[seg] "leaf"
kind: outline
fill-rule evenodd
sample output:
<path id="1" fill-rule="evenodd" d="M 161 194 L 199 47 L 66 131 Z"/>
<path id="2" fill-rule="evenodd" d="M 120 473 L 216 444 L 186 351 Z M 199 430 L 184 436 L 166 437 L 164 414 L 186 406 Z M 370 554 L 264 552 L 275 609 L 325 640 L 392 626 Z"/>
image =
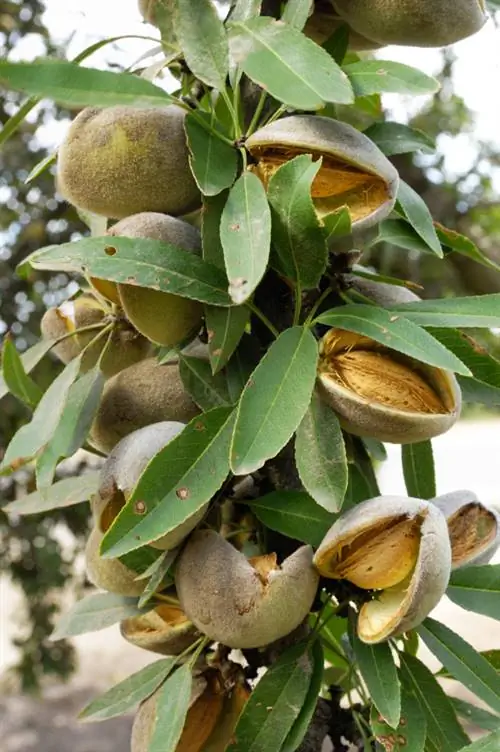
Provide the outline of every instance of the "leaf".
<path id="1" fill-rule="evenodd" d="M 351 87 L 347 77 L 327 52 L 306 37 L 299 31 L 282 22 L 266 17 L 252 18 L 245 23 L 239 22 L 229 24 L 229 43 L 232 56 L 247 76 L 281 102 L 295 108 L 305 110 L 319 110 L 327 102 L 350 104 L 354 99 Z"/>
<path id="2" fill-rule="evenodd" d="M 281 752 L 296 752 L 305 736 L 315 712 L 321 690 L 324 673 L 324 655 L 320 640 L 316 639 L 312 644 L 310 653 L 313 664 L 313 668 L 310 685 L 308 691 L 305 701 L 296 720 L 291 729 L 281 749 Z"/>
<path id="3" fill-rule="evenodd" d="M 2 351 L 2 372 L 5 383 L 10 392 L 20 400 L 31 408 L 35 408 L 40 400 L 43 393 L 39 386 L 26 373 L 24 369 L 22 360 L 11 338 L 8 335 L 4 340 Z"/>
<path id="4" fill-rule="evenodd" d="M 167 680 L 160 689 L 157 698 L 155 728 L 147 752 L 175 752 L 181 735 L 189 707 L 192 683 L 191 666 L 187 663 L 175 671 Z"/>
<path id="5" fill-rule="evenodd" d="M 471 744 L 463 748 L 460 752 L 498 752 L 500 745 L 500 729 L 487 736 L 477 740 Z"/>
<path id="6" fill-rule="evenodd" d="M 458 377 L 458 381 L 462 394 L 462 398 L 463 402 L 483 404 L 489 407 L 494 407 L 500 404 L 500 389 L 492 387 L 477 380 L 463 377 Z"/>
<path id="7" fill-rule="evenodd" d="M 202 237 L 203 259 L 224 271 L 225 267 L 224 254 L 220 237 L 220 226 L 222 214 L 230 191 L 226 190 L 215 196 L 205 197 L 201 216 L 202 220 Z"/>
<path id="8" fill-rule="evenodd" d="M 466 609 L 500 620 L 500 564 L 495 565 L 471 566 L 459 569 L 452 573 L 449 585 L 446 593 L 451 600 Z"/>
<path id="9" fill-rule="evenodd" d="M 224 370 L 229 395 L 232 403 L 236 403 L 240 398 L 244 388 L 249 378 L 259 361 L 260 355 L 260 347 L 256 340 L 245 334 L 242 339 L 240 344 Z"/>
<path id="10" fill-rule="evenodd" d="M 397 198 L 397 205 L 400 209 L 410 224 L 433 252 L 439 257 L 443 258 L 443 251 L 434 227 L 433 220 L 427 205 L 416 191 L 404 181 L 400 180 Z"/>
<path id="11" fill-rule="evenodd" d="M 430 328 L 429 333 L 441 342 L 445 347 L 451 351 L 468 367 L 475 378 L 489 385 L 500 389 L 500 361 L 491 356 L 485 347 L 465 333 L 457 330 L 436 328 Z"/>
<path id="12" fill-rule="evenodd" d="M 235 5 L 231 12 L 230 17 L 230 21 L 244 21 L 256 16 L 259 16 L 261 10 L 262 0 L 236 0 Z"/>
<path id="13" fill-rule="evenodd" d="M 331 213 L 322 217 L 323 228 L 323 232 L 328 243 L 336 238 L 342 237 L 351 234 L 352 228 L 351 216 L 348 208 L 345 206 Z"/>
<path id="14" fill-rule="evenodd" d="M 50 99 L 58 103 L 78 107 L 107 107 L 121 105 L 130 105 L 134 107 L 163 107 L 175 101 L 167 92 L 141 77 L 126 73 L 119 73 L 83 67 L 75 63 L 58 60 L 47 60 L 39 59 L 31 63 L 0 61 L 0 80 L 3 86 L 20 91 L 33 96 Z"/>
<path id="15" fill-rule="evenodd" d="M 77 377 L 80 365 L 80 359 L 76 358 L 67 366 L 52 383 L 43 396 L 38 405 L 30 422 L 19 429 L 13 437 L 6 450 L 0 468 L 13 467 L 22 460 L 28 460 L 34 457 L 51 438 L 58 425 L 71 385 Z"/>
<path id="16" fill-rule="evenodd" d="M 365 60 L 344 65 L 343 69 L 349 78 L 356 96 L 362 96 L 380 93 L 392 93 L 417 95 L 432 94 L 439 90 L 440 84 L 435 78 L 431 77 L 412 67 L 396 62 L 376 59 L 378 60 Z"/>
<path id="17" fill-rule="evenodd" d="M 234 475 L 242 475 L 255 471 L 264 465 L 265 461 L 278 453 L 293 435 L 308 408 L 315 382 L 318 353 L 317 341 L 307 327 L 292 327 L 282 333 L 269 349 L 247 382 L 238 405 L 231 446 L 231 468 Z"/>
<path id="18" fill-rule="evenodd" d="M 139 598 L 138 607 L 141 608 L 149 602 L 157 590 L 163 590 L 168 584 L 173 584 L 175 578 L 169 575 L 169 571 L 179 552 L 179 548 L 162 552 L 156 561 L 143 573 L 137 579 L 145 579 L 147 575 L 150 578 Z"/>
<path id="19" fill-rule="evenodd" d="M 426 721 L 423 713 L 414 696 L 403 692 L 401 699 L 401 717 L 400 724 L 395 730 L 386 724 L 372 705 L 370 723 L 375 737 L 387 752 L 424 752 L 426 736 Z"/>
<path id="20" fill-rule="evenodd" d="M 180 375 L 184 386 L 191 396 L 196 404 L 204 411 L 210 410 L 211 408 L 231 405 L 231 400 L 228 393 L 226 380 L 224 375 L 220 373 L 214 376 L 208 362 L 199 358 L 186 356 L 181 354 L 179 358 Z"/>
<path id="21" fill-rule="evenodd" d="M 442 245 L 448 248 L 452 251 L 471 259 L 495 271 L 500 271 L 500 265 L 496 263 L 491 259 L 481 252 L 474 242 L 469 238 L 455 231 L 445 227 L 438 222 L 434 222 L 437 235 Z M 446 255 L 450 255 L 448 252 Z"/>
<path id="22" fill-rule="evenodd" d="M 402 314 L 409 320 L 422 326 L 445 328 L 454 328 L 458 327 L 467 328 L 492 328 L 500 326 L 500 293 L 485 295 L 416 301 L 389 306 L 386 309 Z"/>
<path id="23" fill-rule="evenodd" d="M 19 499 L 8 504 L 2 508 L 5 512 L 22 515 L 38 514 L 55 509 L 68 507 L 88 500 L 99 488 L 100 471 L 90 471 L 78 477 L 66 478 L 55 483 L 48 488 L 39 489 Z"/>
<path id="24" fill-rule="evenodd" d="M 373 245 L 383 242 L 412 251 L 416 251 L 422 253 L 431 253 L 430 249 L 427 244 L 406 220 L 400 219 L 382 221 L 379 227 L 378 237 L 373 241 Z"/>
<path id="25" fill-rule="evenodd" d="M 167 657 L 146 666 L 139 671 L 131 675 L 91 702 L 81 711 L 78 717 L 83 722 L 92 722 L 105 720 L 122 715 L 151 695 L 170 673 L 176 661 L 176 657 Z"/>
<path id="26" fill-rule="evenodd" d="M 145 612 L 137 608 L 137 599 L 118 595 L 111 593 L 96 593 L 86 596 L 75 604 L 59 621 L 50 638 L 53 641 L 103 629 L 124 619 L 137 616 Z"/>
<path id="27" fill-rule="evenodd" d="M 254 500 L 246 500 L 255 515 L 265 526 L 282 534 L 317 548 L 334 522 L 336 517 L 321 507 L 307 494 L 301 491 L 275 491 Z"/>
<path id="28" fill-rule="evenodd" d="M 401 712 L 401 690 L 396 667 L 391 649 L 388 643 L 369 645 L 362 642 L 357 636 L 354 621 L 349 620 L 349 638 L 361 676 L 368 689 L 371 698 L 379 713 L 393 729 L 399 725 Z"/>
<path id="29" fill-rule="evenodd" d="M 240 717 L 233 736 L 234 742 L 227 748 L 232 752 L 275 752 L 280 749 L 297 719 L 306 700 L 313 672 L 313 662 L 310 648 L 307 643 L 294 646 L 284 651 L 273 665 L 268 669 L 251 694 Z"/>
<path id="30" fill-rule="evenodd" d="M 313 4 L 313 0 L 288 0 L 282 15 L 281 20 L 287 23 L 300 31 L 303 29 L 308 19 L 312 4 Z"/>
<path id="31" fill-rule="evenodd" d="M 229 445 L 233 422 L 232 408 L 217 408 L 192 420 L 187 427 L 151 460 L 138 482 L 127 503 L 123 508 L 104 537 L 101 547 L 101 553 L 105 558 L 119 556 L 153 541 L 174 529 L 208 503 L 224 481 L 229 471 Z M 136 501 L 144 501 L 147 510 L 139 514 L 136 510 Z"/>
<path id="32" fill-rule="evenodd" d="M 53 339 L 49 340 L 42 340 L 32 347 L 23 353 L 20 357 L 23 369 L 26 374 L 29 374 L 43 358 L 51 348 L 55 344 L 56 340 Z M 5 381 L 3 374 L 0 374 L 0 399 L 2 399 L 10 390 Z"/>
<path id="33" fill-rule="evenodd" d="M 211 306 L 207 306 L 205 312 L 205 319 L 208 336 L 209 351 L 211 368 L 214 374 L 218 373 L 227 363 L 233 354 L 244 333 L 250 318 L 250 309 L 245 306 L 234 306 L 227 308 L 218 308 Z"/>
<path id="34" fill-rule="evenodd" d="M 469 739 L 458 722 L 451 702 L 429 669 L 418 659 L 406 653 L 399 654 L 401 664 L 400 677 L 404 690 L 415 697 L 426 718 L 427 728 L 427 739 L 426 748 L 430 752 L 458 752 L 464 744 L 468 743 Z"/>
<path id="35" fill-rule="evenodd" d="M 224 253 L 225 265 L 229 282 L 229 293 L 233 302 L 238 305 L 244 303 L 252 294 L 261 280 L 266 270 L 269 257 L 271 238 L 271 216 L 265 189 L 259 178 L 251 172 L 244 172 L 230 191 L 221 217 L 220 236 Z"/>
<path id="36" fill-rule="evenodd" d="M 209 86 L 221 90 L 225 89 L 225 82 L 229 67 L 228 46 L 225 28 L 217 13 L 215 6 L 211 0 L 175 0 L 174 23 L 174 31 L 183 52 L 187 65 L 195 77 L 199 79 Z"/>
<path id="37" fill-rule="evenodd" d="M 224 274 L 214 266 L 194 255 L 167 243 L 145 238 L 107 237 L 92 237 L 65 244 L 49 246 L 33 253 L 26 260 L 36 269 L 73 272 L 108 280 L 146 287 L 167 292 L 214 305 L 225 306 L 232 304 L 227 293 L 227 281 Z"/>
<path id="38" fill-rule="evenodd" d="M 311 195 L 312 184 L 321 166 L 321 160 L 312 161 L 311 155 L 304 154 L 284 163 L 274 174 L 269 182 L 267 195 L 272 211 L 272 230 L 273 246 L 277 253 L 286 276 L 293 280 L 303 289 L 316 288 L 325 270 L 328 258 L 325 235 L 315 210 Z"/>
<path id="39" fill-rule="evenodd" d="M 500 718 L 485 710 L 460 699 L 452 697 L 451 701 L 459 717 L 475 726 L 485 730 L 493 731 L 500 727 Z"/>
<path id="40" fill-rule="evenodd" d="M 373 141 L 386 156 L 390 156 L 409 153 L 421 150 L 425 153 L 433 153 L 435 150 L 435 145 L 433 141 L 427 134 L 422 131 L 397 122 L 386 121 L 379 123 L 375 123 L 365 130 L 364 134 Z"/>
<path id="41" fill-rule="evenodd" d="M 350 36 L 350 30 L 348 24 L 342 22 L 335 30 L 321 46 L 322 46 L 335 61 L 337 64 L 341 65 L 348 51 Z"/>
<path id="42" fill-rule="evenodd" d="M 402 463 L 406 489 L 409 496 L 422 499 L 430 499 L 436 496 L 436 484 L 433 452 L 431 440 L 410 444 L 402 445 Z"/>
<path id="43" fill-rule="evenodd" d="M 314 394 L 309 407 L 297 431 L 295 445 L 295 459 L 298 472 L 304 487 L 317 503 L 330 512 L 337 512 L 341 509 L 348 482 L 348 468 L 344 442 L 338 419 L 333 410 Z"/>
<path id="44" fill-rule="evenodd" d="M 431 651 L 456 679 L 493 709 L 500 713 L 500 675 L 491 664 L 460 636 L 443 624 L 428 617 L 418 629 L 419 634 Z"/>
<path id="45" fill-rule="evenodd" d="M 333 309 L 320 315 L 317 320 L 320 323 L 358 333 L 366 336 L 392 349 L 435 367 L 447 369 L 465 375 L 470 375 L 469 369 L 452 353 L 423 329 L 415 325 L 410 318 L 392 315 L 393 306 L 386 309 L 370 305 L 358 304 L 351 304 Z M 407 304 L 402 304 L 398 308 L 403 308 Z"/>
<path id="46" fill-rule="evenodd" d="M 36 469 L 37 485 L 39 489 L 47 487 L 52 483 L 56 467 L 60 459 L 70 457 L 82 446 L 88 433 L 99 404 L 105 380 L 103 374 L 97 366 L 72 384 L 69 390 L 61 413 L 59 422 L 51 438 L 44 448 L 37 460 Z"/>
<path id="47" fill-rule="evenodd" d="M 190 155 L 190 166 L 199 189 L 205 195 L 212 196 L 231 186 L 235 180 L 238 168 L 238 154 L 236 150 L 212 132 L 202 127 L 193 114 L 189 112 L 185 119 L 185 127 Z M 212 127 L 216 127 L 209 116 L 199 112 L 197 117 L 203 117 Z"/>

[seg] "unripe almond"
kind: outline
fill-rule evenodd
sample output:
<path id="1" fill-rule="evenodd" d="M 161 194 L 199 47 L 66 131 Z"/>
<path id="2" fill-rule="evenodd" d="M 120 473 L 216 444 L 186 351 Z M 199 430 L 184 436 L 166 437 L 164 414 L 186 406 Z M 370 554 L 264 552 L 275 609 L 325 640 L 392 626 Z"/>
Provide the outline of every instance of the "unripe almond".
<path id="1" fill-rule="evenodd" d="M 86 571 L 88 579 L 98 588 L 124 596 L 138 596 L 143 592 L 146 582 L 145 580 L 136 580 L 137 572 L 130 569 L 117 559 L 103 559 L 100 554 L 100 545 L 105 534 L 95 526 L 89 536 L 85 549 Z"/>
<path id="2" fill-rule="evenodd" d="M 312 565 L 312 549 L 308 546 L 301 547 L 279 566 L 274 553 L 249 560 L 221 536 L 213 531 L 196 531 L 189 539 L 177 562 L 175 579 L 177 592 L 182 608 L 199 630 L 211 639 L 235 648 L 251 648 L 264 646 L 288 634 L 299 625 L 308 614 L 317 590 L 318 577 Z"/>
<path id="3" fill-rule="evenodd" d="M 41 334 L 46 339 L 58 338 L 75 331 L 73 336 L 69 337 L 54 347 L 53 351 L 62 362 L 66 364 L 78 356 L 85 346 L 89 344 L 96 335 L 99 330 L 85 332 L 80 335 L 76 334 L 77 330 L 102 323 L 105 316 L 105 311 L 98 301 L 91 295 L 85 293 L 72 301 L 67 301 L 58 307 L 48 309 L 41 320 Z"/>
<path id="4" fill-rule="evenodd" d="M 313 10 L 304 28 L 304 33 L 318 44 L 322 45 L 331 36 L 336 32 L 338 28 L 346 23 L 334 10 L 330 0 L 316 0 L 313 7 Z M 379 48 L 381 46 L 372 40 L 366 38 L 349 28 L 349 49 L 357 51 L 372 50 Z"/>

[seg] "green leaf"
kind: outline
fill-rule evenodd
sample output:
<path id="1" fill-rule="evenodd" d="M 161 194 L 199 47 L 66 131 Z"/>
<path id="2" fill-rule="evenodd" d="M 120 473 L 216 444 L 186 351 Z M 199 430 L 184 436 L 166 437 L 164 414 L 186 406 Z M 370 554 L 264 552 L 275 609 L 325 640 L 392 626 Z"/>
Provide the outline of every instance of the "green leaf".
<path id="1" fill-rule="evenodd" d="M 460 752 L 497 752 L 500 747 L 500 729 L 487 736 L 482 738 L 463 748 Z"/>
<path id="2" fill-rule="evenodd" d="M 30 422 L 19 429 L 14 436 L 8 446 L 2 461 L 0 468 L 15 467 L 20 461 L 32 459 L 52 437 L 57 427 L 72 384 L 77 377 L 80 365 L 80 359 L 76 358 L 67 366 L 52 383 L 43 396 L 38 405 Z"/>
<path id="3" fill-rule="evenodd" d="M 400 180 L 397 198 L 397 205 L 400 209 L 410 224 L 433 252 L 439 257 L 443 258 L 443 251 L 434 227 L 433 220 L 428 207 L 418 193 L 410 186 L 405 182 Z"/>
<path id="4" fill-rule="evenodd" d="M 401 690 L 396 667 L 391 649 L 388 643 L 383 643 L 371 645 L 362 642 L 357 636 L 353 620 L 349 620 L 349 638 L 361 676 L 368 689 L 371 698 L 379 713 L 393 729 L 399 725 L 401 712 Z"/>
<path id="5" fill-rule="evenodd" d="M 321 48 L 297 30 L 282 22 L 267 17 L 253 18 L 245 23 L 230 23 L 229 38 L 231 54 L 247 76 L 281 102 L 295 108 L 305 110 L 319 110 L 327 102 L 350 104 L 354 99 L 351 87 L 347 77 L 326 51 Z"/>
<path id="6" fill-rule="evenodd" d="M 438 237 L 442 245 L 448 248 L 452 251 L 471 259 L 497 272 L 500 272 L 500 265 L 496 263 L 481 252 L 474 242 L 467 237 L 436 222 L 434 223 Z"/>
<path id="7" fill-rule="evenodd" d="M 494 731 L 500 727 L 500 717 L 493 714 L 485 710 L 460 699 L 451 697 L 451 701 L 459 717 L 477 727 L 486 730 Z"/>
<path id="8" fill-rule="evenodd" d="M 53 641 L 103 629 L 124 619 L 137 616 L 145 612 L 137 608 L 137 599 L 118 595 L 111 593 L 97 593 L 86 596 L 75 604 L 70 611 L 62 616 L 50 638 Z"/>
<path id="9" fill-rule="evenodd" d="M 460 297 L 417 301 L 388 306 L 388 310 L 402 314 L 409 320 L 422 326 L 445 328 L 455 328 L 459 327 L 466 328 L 491 328 L 500 326 L 500 293 L 494 293 L 480 296 Z"/>
<path id="10" fill-rule="evenodd" d="M 300 31 L 303 29 L 308 19 L 312 4 L 313 4 L 313 0 L 288 0 L 282 15 L 281 20 L 287 23 Z"/>
<path id="11" fill-rule="evenodd" d="M 8 335 L 4 341 L 2 352 L 2 371 L 4 380 L 9 391 L 20 400 L 31 408 L 35 408 L 39 402 L 43 393 L 39 386 L 31 379 L 24 370 L 23 363 L 14 343 Z"/>
<path id="12" fill-rule="evenodd" d="M 37 97 L 48 98 L 58 103 L 70 106 L 83 107 L 87 106 L 106 107 L 121 105 L 129 105 L 135 107 L 163 107 L 175 101 L 167 92 L 143 78 L 127 73 L 118 73 L 83 67 L 74 63 L 52 59 L 48 60 L 39 59 L 31 63 L 0 61 L 0 79 L 4 87 L 17 90 Z"/>
<path id="13" fill-rule="evenodd" d="M 419 705 L 414 696 L 403 692 L 401 699 L 401 716 L 400 725 L 395 729 L 391 728 L 381 717 L 372 705 L 370 723 L 375 737 L 387 752 L 424 752 L 426 736 L 426 719 Z"/>
<path id="14" fill-rule="evenodd" d="M 446 593 L 451 600 L 466 609 L 500 620 L 500 564 L 495 565 L 471 566 L 462 568 L 452 573 L 449 585 Z"/>
<path id="15" fill-rule="evenodd" d="M 78 717 L 81 721 L 92 722 L 105 720 L 122 715 L 151 695 L 170 673 L 175 663 L 175 657 L 167 657 L 146 666 L 110 689 L 87 705 L 80 713 Z"/>
<path id="16" fill-rule="evenodd" d="M 183 52 L 187 65 L 195 77 L 199 79 L 209 86 L 221 90 L 225 89 L 225 82 L 229 67 L 228 46 L 225 28 L 217 13 L 215 6 L 211 0 L 175 0 L 174 23 L 174 31 Z"/>
<path id="17" fill-rule="evenodd" d="M 372 140 L 381 150 L 387 156 L 409 153 L 421 150 L 425 153 L 433 153 L 435 150 L 435 145 L 432 139 L 424 132 L 396 122 L 386 121 L 379 123 L 375 123 L 365 130 L 364 134 Z"/>
<path id="18" fill-rule="evenodd" d="M 500 389 L 492 387 L 477 380 L 463 377 L 458 377 L 458 381 L 462 394 L 462 398 L 464 402 L 482 404 L 492 408 L 500 404 Z"/>
<path id="19" fill-rule="evenodd" d="M 81 447 L 85 440 L 100 402 L 105 379 L 98 365 L 72 384 L 69 390 L 61 413 L 59 422 L 50 439 L 37 459 L 36 468 L 37 485 L 39 489 L 48 487 L 52 483 L 56 467 L 60 459 L 70 457 Z"/>
<path id="20" fill-rule="evenodd" d="M 265 526 L 286 536 L 303 542 L 317 548 L 334 522 L 336 517 L 321 507 L 307 494 L 301 491 L 275 491 L 254 500 L 246 500 L 255 515 Z"/>
<path id="21" fill-rule="evenodd" d="M 56 340 L 52 339 L 50 340 L 42 340 L 26 351 L 20 357 L 23 369 L 26 374 L 29 374 L 43 358 L 51 348 L 55 344 Z M 0 400 L 10 391 L 2 374 L 0 372 Z"/>
<path id="22" fill-rule="evenodd" d="M 260 355 L 260 349 L 257 341 L 248 335 L 244 335 L 240 344 L 224 370 L 229 395 L 232 403 L 236 403 L 240 398 L 244 388 L 249 378 L 259 361 Z"/>
<path id="23" fill-rule="evenodd" d="M 209 354 L 212 371 L 215 375 L 225 366 L 233 354 L 244 333 L 250 317 L 250 309 L 243 305 L 226 308 L 218 308 L 211 306 L 207 306 L 205 312 L 205 319 L 209 342 Z"/>
<path id="24" fill-rule="evenodd" d="M 327 244 L 336 238 L 342 237 L 351 234 L 352 228 L 351 216 L 348 208 L 345 206 L 331 213 L 322 217 L 323 231 Z"/>
<path id="25" fill-rule="evenodd" d="M 205 197 L 203 204 L 202 217 L 202 237 L 203 259 L 223 271 L 225 270 L 224 254 L 220 237 L 220 226 L 222 214 L 230 191 L 226 190 L 215 196 Z"/>
<path id="26" fill-rule="evenodd" d="M 373 242 L 373 245 L 384 242 L 406 250 L 415 251 L 422 253 L 431 253 L 430 249 L 427 244 L 406 220 L 400 219 L 384 220 L 380 225 L 378 235 Z"/>
<path id="27" fill-rule="evenodd" d="M 486 348 L 465 333 L 457 330 L 451 329 L 429 328 L 429 332 L 444 345 L 447 349 L 451 351 L 468 367 L 475 378 L 484 383 L 500 389 L 500 361 L 491 356 L 486 349 Z"/>
<path id="28" fill-rule="evenodd" d="M 350 36 L 350 31 L 349 27 L 346 23 L 342 23 L 328 38 L 325 42 L 321 45 L 335 61 L 337 64 L 341 65 L 348 51 Z"/>
<path id="29" fill-rule="evenodd" d="M 155 728 L 147 752 L 175 752 L 181 735 L 189 707 L 192 683 L 191 666 L 187 663 L 179 668 L 168 678 L 159 691 L 157 699 Z"/>
<path id="30" fill-rule="evenodd" d="M 230 748 L 232 752 L 275 752 L 281 748 L 299 716 L 308 694 L 313 671 L 313 661 L 310 648 L 307 643 L 294 646 L 284 651 L 279 658 L 268 670 L 260 680 L 247 702 L 233 734 L 234 741 Z"/>
<path id="31" fill-rule="evenodd" d="M 379 93 L 392 93 L 417 95 L 432 94 L 439 90 L 440 84 L 436 79 L 425 74 L 419 70 L 400 63 L 378 59 L 376 60 L 365 60 L 344 65 L 343 69 L 349 78 L 356 96 L 361 96 Z"/>
<path id="32" fill-rule="evenodd" d="M 300 745 L 308 729 L 314 714 L 317 705 L 321 690 L 324 673 L 324 655 L 320 640 L 316 639 L 312 644 L 310 653 L 313 664 L 313 669 L 309 689 L 305 701 L 297 718 L 285 740 L 280 752 L 296 752 Z"/>
<path id="33" fill-rule="evenodd" d="M 186 356 L 181 354 L 179 358 L 180 374 L 184 386 L 198 406 L 205 411 L 210 410 L 211 408 L 231 405 L 231 400 L 228 392 L 226 380 L 224 374 L 220 373 L 213 375 L 210 366 L 208 362 L 199 358 Z"/>
<path id="34" fill-rule="evenodd" d="M 90 237 L 74 242 L 46 247 L 34 253 L 26 259 L 35 269 L 63 271 L 89 275 L 108 280 L 146 287 L 167 292 L 214 305 L 225 306 L 232 304 L 227 293 L 227 281 L 224 274 L 214 266 L 193 254 L 166 243 L 145 238 L 107 237 Z"/>
<path id="35" fill-rule="evenodd" d="M 427 736 L 426 749 L 430 752 L 458 752 L 469 740 L 459 723 L 457 719 L 451 702 L 429 669 L 418 659 L 406 653 L 400 653 L 400 660 L 401 664 L 400 677 L 404 690 L 415 697 L 426 718 L 427 728 Z"/>
<path id="36" fill-rule="evenodd" d="M 151 460 L 138 482 L 130 498 L 117 517 L 103 539 L 101 551 L 106 558 L 119 556 L 153 541 L 174 529 L 208 503 L 224 481 L 229 471 L 229 445 L 233 422 L 232 408 L 217 408 L 192 420 L 187 427 Z M 136 504 L 139 500 L 145 502 L 147 509 L 143 514 L 136 513 Z"/>
<path id="37" fill-rule="evenodd" d="M 26 185 L 32 182 L 42 175 L 49 168 L 56 163 L 57 159 L 57 153 L 53 153 L 48 155 L 37 163 L 31 170 L 28 175 L 25 179 L 24 182 Z"/>
<path id="38" fill-rule="evenodd" d="M 304 154 L 284 163 L 274 174 L 269 182 L 267 194 L 272 211 L 272 230 L 273 246 L 280 260 L 280 266 L 288 278 L 293 280 L 303 289 L 316 288 L 326 267 L 328 254 L 324 232 L 315 210 L 311 195 L 312 184 L 321 166 L 321 160 L 312 161 L 312 156 Z"/>
<path id="39" fill-rule="evenodd" d="M 430 499 L 436 496 L 436 484 L 433 451 L 431 441 L 429 440 L 412 444 L 402 445 L 402 461 L 405 483 L 408 495 L 416 498 L 425 499 Z"/>
<path id="40" fill-rule="evenodd" d="M 314 394 L 310 405 L 297 431 L 295 445 L 295 457 L 297 469 L 304 488 L 316 502 L 330 512 L 337 512 L 341 509 L 348 483 L 348 470 L 345 445 L 336 413 Z"/>
<path id="41" fill-rule="evenodd" d="M 393 315 L 392 311 L 396 306 L 392 307 L 388 310 L 371 305 L 357 304 L 351 304 L 330 310 L 318 317 L 317 322 L 330 326 L 348 330 L 364 335 L 392 349 L 414 358 L 421 362 L 440 368 L 447 369 L 470 377 L 470 371 L 459 359 L 426 331 L 417 325 L 405 314 L 405 318 Z M 407 304 L 402 304 L 399 308 L 404 308 Z"/>
<path id="42" fill-rule="evenodd" d="M 100 471 L 91 471 L 77 477 L 66 478 L 55 483 L 48 488 L 39 489 L 3 507 L 3 511 L 13 514 L 25 515 L 38 514 L 55 509 L 68 507 L 89 500 L 90 496 L 96 492 L 99 486 Z"/>
<path id="43" fill-rule="evenodd" d="M 460 636 L 443 624 L 428 617 L 418 629 L 419 634 L 431 651 L 456 679 L 493 709 L 500 713 L 500 675 L 491 664 Z"/>
<path id="44" fill-rule="evenodd" d="M 316 378 L 318 347 L 313 334 L 305 327 L 292 327 L 282 333 L 272 345 L 251 376 L 245 387 L 238 405 L 231 447 L 231 467 L 234 475 L 243 475 L 254 471 L 263 466 L 266 460 L 276 455 L 290 439 L 300 423 L 309 405 Z"/>
<path id="45" fill-rule="evenodd" d="M 269 257 L 271 238 L 271 216 L 265 189 L 259 178 L 251 172 L 244 172 L 230 191 L 221 219 L 220 233 L 229 285 L 229 294 L 236 305 L 244 303 L 252 294 L 261 280 L 266 270 Z"/>
<path id="46" fill-rule="evenodd" d="M 199 189 L 205 195 L 212 196 L 231 186 L 235 180 L 238 168 L 238 153 L 235 149 L 213 133 L 202 127 L 193 114 L 189 112 L 185 119 L 185 127 L 190 155 L 190 166 Z M 216 126 L 212 118 L 204 113 L 199 112 L 197 117 L 203 117 L 212 127 Z"/>
<path id="47" fill-rule="evenodd" d="M 138 606 L 140 608 L 144 607 L 151 599 L 157 590 L 162 590 L 170 584 L 174 584 L 174 578 L 169 571 L 179 552 L 179 548 L 169 551 L 164 551 L 152 565 L 136 579 L 146 579 L 146 577 L 150 577 L 143 592 L 139 597 Z"/>
<path id="48" fill-rule="evenodd" d="M 245 21 L 251 18 L 259 15 L 261 10 L 262 0 L 236 0 L 234 7 L 231 12 L 230 17 L 230 21 Z"/>

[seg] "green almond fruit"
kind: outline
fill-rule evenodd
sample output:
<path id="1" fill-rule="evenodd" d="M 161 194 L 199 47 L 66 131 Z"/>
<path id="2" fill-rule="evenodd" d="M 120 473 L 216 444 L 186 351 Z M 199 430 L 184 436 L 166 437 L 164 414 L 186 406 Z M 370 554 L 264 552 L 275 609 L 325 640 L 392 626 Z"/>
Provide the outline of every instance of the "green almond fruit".
<path id="1" fill-rule="evenodd" d="M 100 554 L 100 547 L 104 534 L 98 527 L 94 527 L 89 536 L 85 550 L 86 571 L 89 581 L 98 588 L 113 593 L 125 596 L 138 596 L 144 591 L 146 580 L 136 580 L 137 572 L 130 569 L 117 559 L 103 559 Z"/>
<path id="2" fill-rule="evenodd" d="M 341 27 L 347 24 L 334 10 L 330 0 L 316 0 L 311 13 L 304 28 L 304 33 L 315 42 L 321 45 Z M 374 41 L 362 36 L 349 27 L 349 49 L 356 51 L 373 50 L 382 47 Z"/>

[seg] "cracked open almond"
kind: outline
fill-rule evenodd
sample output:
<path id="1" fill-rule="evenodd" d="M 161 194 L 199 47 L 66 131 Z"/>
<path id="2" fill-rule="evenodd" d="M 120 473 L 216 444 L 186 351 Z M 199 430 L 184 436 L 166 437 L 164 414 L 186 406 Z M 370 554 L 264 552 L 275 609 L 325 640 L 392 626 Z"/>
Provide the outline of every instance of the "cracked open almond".
<path id="1" fill-rule="evenodd" d="M 329 578 L 346 580 L 367 591 L 367 596 L 358 613 L 357 631 L 361 640 L 367 643 L 377 643 L 416 627 L 437 604 L 446 591 L 451 569 L 451 551 L 445 518 L 435 505 L 418 499 L 393 496 L 381 496 L 363 502 L 339 517 L 323 540 L 314 557 L 314 563 L 320 574 Z"/>
<path id="2" fill-rule="evenodd" d="M 321 399 L 334 409 L 343 428 L 354 435 L 369 437 L 388 442 L 405 444 L 422 441 L 444 433 L 458 420 L 461 403 L 461 395 L 456 379 L 452 373 L 417 361 L 388 348 L 367 337 L 340 329 L 331 329 L 321 340 L 317 385 Z"/>
<path id="3" fill-rule="evenodd" d="M 381 221 L 390 213 L 395 203 L 399 179 L 396 169 L 376 145 L 359 131 L 348 124 L 325 117 L 310 115 L 294 115 L 276 121 L 258 130 L 247 139 L 246 147 L 255 161 L 249 168 L 256 173 L 266 187 L 273 175 L 281 165 L 301 154 L 311 154 L 314 160 L 322 158 L 322 164 L 312 184 L 312 198 L 317 214 L 322 217 L 346 206 L 350 213 L 353 231 L 363 230 Z"/>
<path id="4" fill-rule="evenodd" d="M 126 640 L 136 646 L 147 650 L 165 655 L 178 655 L 195 642 L 199 634 L 193 624 L 186 616 L 180 607 L 173 604 L 163 604 L 142 615 L 123 620 L 120 624 L 120 632 Z"/>
<path id="5" fill-rule="evenodd" d="M 457 569 L 464 566 L 487 564 L 499 548 L 500 544 L 500 516 L 498 512 L 479 501 L 477 497 L 473 492 L 464 490 L 443 494 L 431 500 L 441 510 L 447 521 L 451 544 L 452 554 L 452 569 Z"/>
<path id="6" fill-rule="evenodd" d="M 182 608 L 200 631 L 211 639 L 233 648 L 251 648 L 264 646 L 288 634 L 299 625 L 308 614 L 317 590 L 318 576 L 312 564 L 312 550 L 309 545 L 300 548 L 279 565 L 274 553 L 248 559 L 215 531 L 197 531 L 189 539 L 179 558 L 176 568 L 176 588 Z"/>

